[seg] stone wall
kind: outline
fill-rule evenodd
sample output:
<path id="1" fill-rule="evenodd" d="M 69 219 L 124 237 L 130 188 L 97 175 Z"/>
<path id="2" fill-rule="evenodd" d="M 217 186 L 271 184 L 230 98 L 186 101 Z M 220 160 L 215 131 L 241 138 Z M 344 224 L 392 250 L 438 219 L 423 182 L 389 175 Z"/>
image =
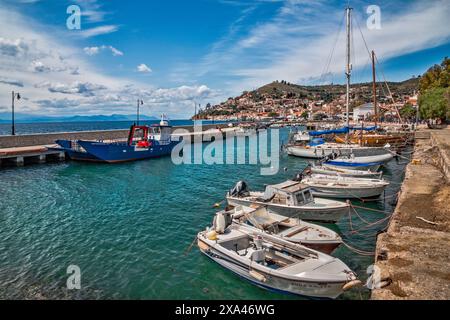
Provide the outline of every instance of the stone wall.
<path id="1" fill-rule="evenodd" d="M 0 148 L 23 147 L 30 146 L 54 144 L 56 140 L 60 139 L 69 140 L 105 140 L 122 139 L 128 137 L 128 129 L 124 130 L 113 130 L 91 131 L 70 132 L 34 134 L 10 136 L 0 136 Z M 222 128 L 227 126 L 227 124 L 211 124 L 202 126 L 203 130 L 219 127 Z M 186 129 L 191 132 L 193 131 L 193 126 L 178 126 L 173 128 L 174 130 L 179 129 Z"/>

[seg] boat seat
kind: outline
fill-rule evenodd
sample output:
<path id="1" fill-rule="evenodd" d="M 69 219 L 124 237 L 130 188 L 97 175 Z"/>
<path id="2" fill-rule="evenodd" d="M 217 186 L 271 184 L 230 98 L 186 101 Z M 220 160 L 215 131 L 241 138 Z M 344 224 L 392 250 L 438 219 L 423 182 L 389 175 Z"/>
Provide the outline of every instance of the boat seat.
<path id="1" fill-rule="evenodd" d="M 282 231 L 284 232 L 279 233 L 280 236 L 287 237 L 292 237 L 300 233 L 309 229 L 309 227 L 307 226 L 300 226 L 292 228 Z"/>

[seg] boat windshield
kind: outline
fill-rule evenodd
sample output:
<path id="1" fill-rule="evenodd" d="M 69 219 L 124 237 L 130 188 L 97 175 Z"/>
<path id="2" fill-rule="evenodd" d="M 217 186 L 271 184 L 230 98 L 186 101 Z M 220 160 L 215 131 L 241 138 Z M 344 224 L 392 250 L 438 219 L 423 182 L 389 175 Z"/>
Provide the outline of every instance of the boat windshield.
<path id="1" fill-rule="evenodd" d="M 161 130 L 160 127 L 153 127 L 155 128 L 151 128 L 152 133 L 155 134 L 160 134 Z"/>
<path id="2" fill-rule="evenodd" d="M 301 205 L 305 203 L 304 196 L 303 198 L 303 193 L 301 192 L 299 192 L 295 195 L 297 200 L 297 205 Z"/>
<path id="3" fill-rule="evenodd" d="M 304 192 L 305 203 L 308 203 L 313 201 L 313 197 L 310 191 L 308 190 Z"/>

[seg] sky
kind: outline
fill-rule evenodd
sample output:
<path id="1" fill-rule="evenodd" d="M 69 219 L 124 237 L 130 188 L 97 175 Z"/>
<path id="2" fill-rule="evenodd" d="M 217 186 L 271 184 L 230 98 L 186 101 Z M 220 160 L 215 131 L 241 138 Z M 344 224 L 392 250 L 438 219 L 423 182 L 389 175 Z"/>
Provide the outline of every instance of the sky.
<path id="1" fill-rule="evenodd" d="M 217 103 L 276 80 L 282 80 L 305 85 L 343 82 L 345 69 L 345 32 L 343 24 L 344 11 L 348 1 L 326 0 L 153 0 L 149 1 L 127 0 L 0 0 L 0 113 L 11 110 L 11 91 L 20 92 L 22 98 L 16 105 L 17 112 L 24 114 L 54 116 L 128 114 L 134 114 L 137 99 L 143 100 L 142 114 L 157 116 L 163 113 L 175 120 L 193 116 L 195 104 Z M 450 12 L 450 0 L 355 0 L 349 2 L 353 10 L 353 82 L 371 81 L 368 50 L 375 50 L 380 63 L 378 70 L 390 81 L 400 81 L 422 74 L 432 65 L 440 62 L 450 53 L 450 29 L 448 23 Z M 80 29 L 68 29 L 67 19 L 73 22 L 67 10 L 72 4 L 81 8 Z M 374 13 L 366 11 L 372 4 L 380 7 L 379 28 L 369 28 Z"/>

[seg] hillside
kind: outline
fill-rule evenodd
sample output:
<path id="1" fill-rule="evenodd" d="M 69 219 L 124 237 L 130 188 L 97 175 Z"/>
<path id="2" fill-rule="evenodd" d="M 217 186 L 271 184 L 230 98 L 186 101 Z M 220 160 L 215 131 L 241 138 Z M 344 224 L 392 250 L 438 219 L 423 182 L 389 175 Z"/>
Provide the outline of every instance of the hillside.
<path id="1" fill-rule="evenodd" d="M 346 91 L 346 86 L 338 84 L 329 85 L 307 86 L 294 84 L 284 81 L 275 81 L 252 91 L 246 91 L 238 97 L 230 98 L 226 101 L 214 106 L 208 105 L 205 109 L 200 111 L 198 115 L 199 118 L 208 118 L 216 116 L 232 116 L 243 112 L 248 113 L 261 113 L 261 110 L 269 109 L 269 112 L 274 115 L 282 111 L 286 112 L 285 108 L 306 108 L 312 103 L 329 104 L 333 106 L 339 106 Z M 411 96 L 418 91 L 420 78 L 412 78 L 408 80 L 400 82 L 389 82 L 387 83 L 396 101 L 400 101 L 406 96 Z M 369 102 L 373 99 L 372 90 L 372 83 L 351 84 L 351 108 Z M 380 102 L 387 102 L 389 94 L 385 83 L 377 83 L 377 95 Z"/>

